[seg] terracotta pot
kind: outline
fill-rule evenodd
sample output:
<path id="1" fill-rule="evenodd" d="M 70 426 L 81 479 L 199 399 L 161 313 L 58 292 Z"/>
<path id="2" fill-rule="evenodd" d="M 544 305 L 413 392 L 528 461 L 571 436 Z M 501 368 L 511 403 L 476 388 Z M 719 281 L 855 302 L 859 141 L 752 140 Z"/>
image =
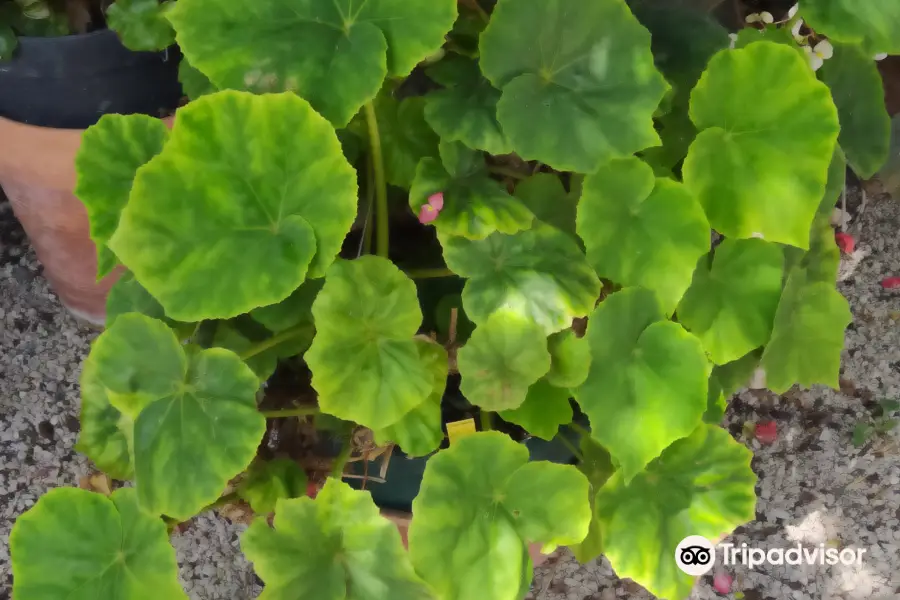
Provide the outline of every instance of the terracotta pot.
<path id="1" fill-rule="evenodd" d="M 85 207 L 73 193 L 76 182 L 74 159 L 80 146 L 83 129 L 53 129 L 22 124 L 0 117 L 0 186 L 9 199 L 15 215 L 22 225 L 44 269 L 44 274 L 64 306 L 76 317 L 97 325 L 104 325 L 106 300 L 109 290 L 125 269 L 118 267 L 101 281 L 97 281 L 96 247 L 90 238 L 89 223 Z M 175 117 L 169 117 L 163 120 L 170 128 Z"/>
<path id="2" fill-rule="evenodd" d="M 401 537 L 404 547 L 408 547 L 408 531 L 413 515 L 409 513 L 404 513 L 396 511 L 382 510 L 382 515 L 393 522 L 397 527 Z M 541 553 L 540 548 L 540 544 L 533 543 L 529 545 L 529 552 L 534 567 L 540 566 L 547 560 L 548 556 Z"/>
<path id="3" fill-rule="evenodd" d="M 10 201 L 13 211 L 23 227 L 44 269 L 44 273 L 63 305 L 75 316 L 95 324 L 103 324 L 105 317 L 105 304 L 108 291 L 120 274 L 119 270 L 97 283 L 96 249 L 89 235 L 89 225 L 85 208 L 72 192 L 76 180 L 74 157 L 80 145 L 83 130 L 53 129 L 20 124 L 0 117 L 0 184 Z"/>

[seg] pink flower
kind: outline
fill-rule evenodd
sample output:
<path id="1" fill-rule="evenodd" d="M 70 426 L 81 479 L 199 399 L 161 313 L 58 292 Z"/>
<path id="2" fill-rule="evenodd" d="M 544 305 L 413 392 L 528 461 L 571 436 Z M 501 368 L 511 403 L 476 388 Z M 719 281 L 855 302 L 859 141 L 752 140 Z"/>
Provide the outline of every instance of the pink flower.
<path id="1" fill-rule="evenodd" d="M 760 443 L 766 445 L 774 443 L 777 438 L 777 426 L 775 421 L 769 421 L 764 423 L 757 423 L 755 430 L 755 437 Z"/>
<path id="2" fill-rule="evenodd" d="M 428 198 L 428 204 L 438 211 L 442 210 L 444 202 L 443 193 L 439 192 L 432 195 Z"/>
<path id="3" fill-rule="evenodd" d="M 432 205 L 428 204 L 424 204 L 420 209 L 418 217 L 419 221 L 423 224 L 427 224 L 433 222 L 437 218 L 439 214 L 439 210 L 435 209 Z"/>
<path id="4" fill-rule="evenodd" d="M 422 205 L 418 216 L 420 223 L 425 224 L 433 222 L 438 216 L 444 205 L 443 192 L 437 192 L 429 197 L 426 204 Z"/>
<path id="5" fill-rule="evenodd" d="M 854 250 L 855 246 L 855 242 L 854 238 L 850 235 L 845 233 L 835 233 L 835 239 L 837 244 L 841 251 L 845 254 L 852 254 Z"/>
<path id="6" fill-rule="evenodd" d="M 900 277 L 889 277 L 882 280 L 881 284 L 884 289 L 893 289 L 900 288 Z"/>
<path id="7" fill-rule="evenodd" d="M 725 571 L 718 571 L 714 574 L 713 585 L 716 591 L 723 595 L 728 594 L 731 592 L 733 577 Z"/>

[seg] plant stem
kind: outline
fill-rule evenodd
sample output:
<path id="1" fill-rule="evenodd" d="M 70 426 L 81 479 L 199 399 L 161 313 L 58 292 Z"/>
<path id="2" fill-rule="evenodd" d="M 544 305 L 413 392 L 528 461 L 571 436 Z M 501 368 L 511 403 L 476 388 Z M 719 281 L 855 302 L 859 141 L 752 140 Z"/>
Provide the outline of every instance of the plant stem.
<path id="1" fill-rule="evenodd" d="M 246 360 L 282 343 L 289 340 L 311 332 L 312 326 L 307 324 L 303 324 L 285 330 L 252 346 L 247 350 L 240 354 L 241 360 Z"/>
<path id="2" fill-rule="evenodd" d="M 481 410 L 480 415 L 481 431 L 490 431 L 492 428 L 492 412 L 490 411 Z"/>
<path id="3" fill-rule="evenodd" d="M 528 178 L 529 174 L 520 172 L 509 168 L 496 165 L 488 166 L 488 171 L 491 173 L 504 176 L 509 177 L 520 180 Z"/>
<path id="4" fill-rule="evenodd" d="M 582 436 L 590 437 L 590 432 L 585 428 L 579 424 L 574 421 L 566 425 L 566 426 Z"/>
<path id="5" fill-rule="evenodd" d="M 200 328 L 203 323 L 203 320 L 199 320 L 196 324 L 191 334 L 190 335 L 187 340 L 188 342 L 192 342 L 196 336 Z"/>
<path id="6" fill-rule="evenodd" d="M 376 234 L 376 252 L 378 256 L 387 257 L 389 249 L 389 222 L 387 192 L 381 143 L 376 114 L 373 103 L 369 102 L 364 106 L 368 129 L 372 164 L 374 169 L 377 227 Z"/>
<path id="7" fill-rule="evenodd" d="M 319 407 L 309 406 L 286 409 L 265 411 L 260 411 L 263 416 L 267 418 L 284 418 L 306 416 L 319 414 L 320 412 Z"/>
<path id="8" fill-rule="evenodd" d="M 352 451 L 352 435 L 345 440 L 341 451 L 335 460 L 333 466 L 331 476 L 337 479 L 342 479 L 344 469 Z"/>
<path id="9" fill-rule="evenodd" d="M 363 252 L 368 255 L 372 253 L 373 243 L 373 222 L 375 218 L 373 214 L 374 210 L 375 180 L 374 175 L 374 167 L 371 160 L 369 161 L 367 171 L 367 185 L 366 194 L 367 216 L 366 222 L 363 233 Z"/>
<path id="10" fill-rule="evenodd" d="M 427 268 L 425 269 L 411 269 L 404 272 L 412 279 L 426 279 L 431 278 L 452 277 L 457 275 L 448 268 Z"/>
<path id="11" fill-rule="evenodd" d="M 490 16 L 486 12 L 480 5 L 478 0 L 469 0 L 465 3 L 469 6 L 474 9 L 485 22 L 490 22 Z"/>
<path id="12" fill-rule="evenodd" d="M 583 456 L 578 448 L 573 444 L 565 435 L 561 434 L 556 437 L 573 453 L 573 454 L 579 462 L 584 462 Z"/>

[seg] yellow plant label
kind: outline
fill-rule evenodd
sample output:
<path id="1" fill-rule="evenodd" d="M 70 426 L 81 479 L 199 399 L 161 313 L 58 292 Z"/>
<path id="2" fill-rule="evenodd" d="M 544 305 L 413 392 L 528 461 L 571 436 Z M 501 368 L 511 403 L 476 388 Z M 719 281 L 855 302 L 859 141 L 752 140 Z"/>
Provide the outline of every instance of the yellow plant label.
<path id="1" fill-rule="evenodd" d="M 451 422 L 446 424 L 447 433 L 451 444 L 464 437 L 476 433 L 475 420 L 470 418 L 461 421 Z"/>

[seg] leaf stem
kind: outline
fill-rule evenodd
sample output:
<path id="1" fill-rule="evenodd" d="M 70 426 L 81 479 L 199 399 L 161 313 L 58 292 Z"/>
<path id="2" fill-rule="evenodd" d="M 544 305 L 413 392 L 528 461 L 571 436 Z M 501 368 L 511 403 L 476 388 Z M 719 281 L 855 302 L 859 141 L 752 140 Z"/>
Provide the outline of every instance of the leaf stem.
<path id="1" fill-rule="evenodd" d="M 260 411 L 263 416 L 267 418 L 284 418 L 306 416 L 319 414 L 320 412 L 319 408 L 314 406 L 304 406 L 287 409 Z"/>
<path id="2" fill-rule="evenodd" d="M 350 457 L 352 450 L 352 435 L 346 438 L 339 454 L 334 461 L 331 476 L 337 479 L 342 479 L 344 469 Z"/>
<path id="3" fill-rule="evenodd" d="M 466 4 L 475 10 L 482 19 L 486 22 L 490 22 L 490 17 L 484 9 L 480 5 L 478 0 L 467 0 Z"/>
<path id="4" fill-rule="evenodd" d="M 239 355 L 242 360 L 246 360 L 282 343 L 286 341 L 302 335 L 312 332 L 312 325 L 304 324 L 287 329 L 260 342 L 251 347 Z"/>
<path id="5" fill-rule="evenodd" d="M 557 437 L 561 443 L 569 449 L 573 454 L 579 462 L 584 462 L 584 458 L 579 449 L 575 447 L 575 446 L 565 435 L 561 434 L 557 436 Z"/>
<path id="6" fill-rule="evenodd" d="M 428 268 L 424 269 L 411 269 L 404 272 L 412 279 L 425 279 L 432 278 L 453 277 L 457 275 L 454 272 L 447 268 Z"/>
<path id="7" fill-rule="evenodd" d="M 187 342 L 192 342 L 197 335 L 198 332 L 200 328 L 204 321 L 202 320 L 201 320 L 197 322 L 190 335 L 187 339 Z"/>
<path id="8" fill-rule="evenodd" d="M 590 437 L 591 433 L 584 427 L 576 422 L 574 421 L 566 425 L 566 426 L 580 435 L 586 437 Z"/>
<path id="9" fill-rule="evenodd" d="M 373 245 L 373 222 L 375 217 L 373 216 L 375 188 L 374 167 L 371 160 L 367 162 L 367 177 L 366 175 L 367 185 L 366 194 L 367 216 L 363 234 L 363 252 L 368 255 L 372 253 Z"/>
<path id="10" fill-rule="evenodd" d="M 480 412 L 480 417 L 481 431 L 490 431 L 492 428 L 492 412 L 481 409 Z"/>
<path id="11" fill-rule="evenodd" d="M 364 107 L 368 129 L 372 164 L 374 171 L 376 206 L 376 252 L 378 256 L 388 257 L 389 245 L 389 223 L 388 202 L 381 142 L 376 113 L 373 103 L 369 102 Z"/>

